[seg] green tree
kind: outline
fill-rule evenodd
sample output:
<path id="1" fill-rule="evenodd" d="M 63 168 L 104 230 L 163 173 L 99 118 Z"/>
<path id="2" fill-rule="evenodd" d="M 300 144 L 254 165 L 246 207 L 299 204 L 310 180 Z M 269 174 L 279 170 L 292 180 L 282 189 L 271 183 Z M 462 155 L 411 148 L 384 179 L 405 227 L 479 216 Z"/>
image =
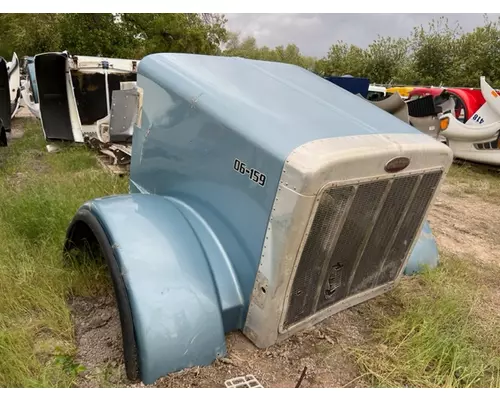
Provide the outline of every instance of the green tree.
<path id="1" fill-rule="evenodd" d="M 315 60 L 314 58 L 305 56 L 301 53 L 299 48 L 294 44 L 289 44 L 286 46 L 278 46 L 273 49 L 266 46 L 260 47 L 258 46 L 255 38 L 250 36 L 241 41 L 237 33 L 232 32 L 227 35 L 227 40 L 224 44 L 225 48 L 222 55 L 228 56 L 232 56 L 269 61 L 274 61 L 297 65 L 307 69 L 314 70 Z"/>
<path id="2" fill-rule="evenodd" d="M 409 44 L 407 39 L 395 39 L 388 37 L 379 37 L 374 42 L 370 44 L 365 52 L 364 58 L 365 62 L 366 74 L 371 81 L 383 84 L 400 75 L 408 62 Z"/>
<path id="3" fill-rule="evenodd" d="M 222 14 L 123 14 L 101 13 L 69 13 L 67 14 L 0 14 L 0 23 L 2 27 L 0 34 L 0 53 L 9 59 L 15 50 L 19 56 L 37 54 L 42 52 L 67 50 L 74 54 L 112 57 L 141 58 L 149 53 L 162 52 L 182 52 L 208 54 L 220 54 L 219 46 L 226 39 L 227 31 L 225 27 L 226 19 Z"/>
<path id="4" fill-rule="evenodd" d="M 142 57 L 147 54 L 161 52 L 176 52 L 206 54 L 220 54 L 219 46 L 227 38 L 227 31 L 225 27 L 226 20 L 223 15 L 207 14 L 186 14 L 182 13 L 152 14 L 120 14 L 120 18 L 128 34 L 132 36 L 137 49 L 138 56 Z"/>
<path id="5" fill-rule="evenodd" d="M 348 74 L 355 76 L 363 77 L 367 75 L 366 64 L 366 51 L 359 47 L 354 45 L 349 45 L 342 41 L 338 41 L 337 43 L 331 46 L 327 55 L 316 68 L 316 71 L 323 75 L 344 75 Z"/>
<path id="6" fill-rule="evenodd" d="M 59 28 L 59 23 L 65 14 L 34 14 L 4 13 L 0 15 L 0 55 L 7 59 L 11 58 L 13 52 L 17 53 L 19 57 L 26 55 L 30 55 L 59 49 L 61 45 L 61 36 Z"/>
<path id="7" fill-rule="evenodd" d="M 315 58 L 305 56 L 301 53 L 299 48 L 294 44 L 289 44 L 285 47 L 281 46 L 276 47 L 274 50 L 277 58 L 276 61 L 297 65 L 310 70 L 314 70 Z"/>
<path id="8" fill-rule="evenodd" d="M 226 44 L 226 47 L 222 54 L 226 56 L 231 56 L 247 58 L 252 59 L 270 59 L 268 58 L 263 58 L 263 56 L 269 57 L 269 52 L 270 52 L 268 48 L 263 49 L 259 49 L 257 45 L 255 37 L 247 37 L 241 41 L 238 34 L 234 33 L 231 33 Z"/>
<path id="9" fill-rule="evenodd" d="M 136 41 L 132 34 L 126 28 L 117 15 L 110 13 L 71 13 L 62 15 L 64 16 L 59 22 L 59 29 L 61 36 L 61 48 L 53 50 L 68 50 L 71 54 L 75 54 L 110 57 L 120 57 L 127 58 L 132 57 L 136 45 Z"/>
<path id="10" fill-rule="evenodd" d="M 415 27 L 412 33 L 406 38 L 377 37 L 368 47 L 363 48 L 341 41 L 332 45 L 325 57 L 319 59 L 305 56 L 294 43 L 271 48 L 266 46 L 259 47 L 254 37 L 240 38 L 239 34 L 227 31 L 225 16 L 220 14 L 200 13 L 195 14 L 177 13 L 162 14 L 158 13 L 141 14 L 121 13 L 117 14 L 107 13 L 33 14 L 0 14 L 0 54 L 9 60 L 15 50 L 19 57 L 38 54 L 43 52 L 67 50 L 74 54 L 140 59 L 149 53 L 164 52 L 181 52 L 242 57 L 295 64 L 313 71 L 320 75 L 350 75 L 369 78 L 372 82 L 385 83 L 462 86 L 478 86 L 479 78 L 482 74 L 495 86 L 500 86 L 500 20 L 490 21 L 485 17 L 484 25 L 464 34 L 458 24 L 451 26 L 445 18 L 434 19 L 426 26 Z"/>
<path id="11" fill-rule="evenodd" d="M 448 85 L 455 85 L 463 79 L 461 75 L 461 64 L 465 63 L 467 55 L 461 54 L 459 44 L 459 39 L 463 29 L 458 24 L 453 28 L 450 27 L 446 18 L 441 17 L 437 20 L 432 20 L 426 30 L 421 26 L 414 29 L 410 39 L 410 48 L 412 51 L 412 61 L 417 72 L 420 84 L 437 85 L 441 84 Z"/>
<path id="12" fill-rule="evenodd" d="M 462 61 L 458 72 L 460 76 L 455 79 L 455 84 L 478 87 L 480 76 L 485 76 L 493 86 L 500 87 L 500 19 L 492 23 L 485 15 L 485 21 L 484 26 L 478 27 L 471 32 L 463 35 L 458 42 L 458 50 Z"/>

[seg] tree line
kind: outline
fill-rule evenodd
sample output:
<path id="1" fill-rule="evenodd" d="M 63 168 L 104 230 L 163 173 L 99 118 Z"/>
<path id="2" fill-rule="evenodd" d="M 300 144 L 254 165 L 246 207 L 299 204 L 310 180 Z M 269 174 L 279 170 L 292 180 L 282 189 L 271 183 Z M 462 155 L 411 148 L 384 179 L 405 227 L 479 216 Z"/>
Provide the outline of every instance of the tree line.
<path id="1" fill-rule="evenodd" d="M 484 75 L 493 86 L 500 87 L 500 20 L 492 21 L 485 15 L 483 24 L 470 32 L 464 32 L 459 24 L 450 25 L 449 21 L 443 17 L 433 20 L 426 26 L 416 26 L 407 38 L 378 37 L 364 49 L 341 40 L 332 45 L 324 57 L 316 58 L 304 55 L 294 43 L 272 48 L 258 45 L 254 37 L 241 38 L 239 34 L 228 30 L 226 26 L 227 20 L 223 14 L 148 13 L 134 14 L 127 13 L 113 14 L 79 13 L 57 14 L 0 14 L 0 54 L 9 60 L 14 50 L 20 56 L 37 54 L 42 52 L 67 50 L 73 54 L 139 59 L 150 53 L 161 52 L 178 52 L 233 56 L 295 64 L 308 69 L 322 76 L 347 74 L 368 78 L 373 82 L 381 84 L 469 86 L 475 87 L 479 86 L 479 76 Z"/>

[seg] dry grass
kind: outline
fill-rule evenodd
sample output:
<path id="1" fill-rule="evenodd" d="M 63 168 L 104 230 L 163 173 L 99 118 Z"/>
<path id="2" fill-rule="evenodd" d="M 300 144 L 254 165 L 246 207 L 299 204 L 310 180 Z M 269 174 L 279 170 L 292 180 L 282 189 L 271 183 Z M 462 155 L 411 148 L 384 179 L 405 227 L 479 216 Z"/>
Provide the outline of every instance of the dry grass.
<path id="1" fill-rule="evenodd" d="M 470 194 L 476 195 L 487 201 L 496 201 L 496 199 L 500 198 L 500 171 L 493 171 L 484 166 L 472 165 L 467 163 L 453 164 L 448 175 L 447 180 L 453 188 L 453 195 Z"/>

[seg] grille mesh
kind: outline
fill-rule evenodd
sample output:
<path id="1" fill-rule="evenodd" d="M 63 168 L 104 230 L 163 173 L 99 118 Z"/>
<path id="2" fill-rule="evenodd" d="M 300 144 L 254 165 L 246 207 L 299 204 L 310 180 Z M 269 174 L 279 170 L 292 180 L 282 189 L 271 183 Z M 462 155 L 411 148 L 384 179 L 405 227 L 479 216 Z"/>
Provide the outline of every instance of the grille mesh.
<path id="1" fill-rule="evenodd" d="M 356 194 L 334 251 L 329 262 L 324 270 L 324 277 L 319 281 L 323 283 L 321 291 L 317 296 L 320 300 L 320 307 L 325 303 L 332 303 L 343 297 L 348 284 L 349 276 L 345 274 L 354 267 L 360 246 L 367 235 L 367 227 L 373 223 L 374 213 L 378 205 L 378 202 L 386 189 L 388 181 L 379 181 L 379 182 L 364 184 L 359 187 Z M 325 296 L 328 290 L 328 278 L 330 270 L 340 264 L 342 267 L 342 279 L 341 284 L 334 295 L 329 296 Z M 308 259 L 309 263 L 314 260 Z"/>
<path id="2" fill-rule="evenodd" d="M 357 185 L 334 187 L 326 191 L 322 195 L 302 252 L 289 296 L 284 328 L 303 320 L 318 311 L 354 295 L 385 284 L 395 279 L 423 220 L 424 214 L 442 175 L 441 170 L 425 174 L 406 176 L 383 180 L 378 180 Z"/>
<path id="3" fill-rule="evenodd" d="M 349 295 L 360 293 L 374 286 L 376 282 L 381 263 L 384 261 L 384 257 L 386 250 L 391 244 L 391 239 L 395 231 L 412 193 L 415 186 L 418 180 L 418 176 L 413 176 L 406 178 L 398 178 L 393 182 L 386 200 L 383 205 L 369 240 L 358 265 L 355 272 L 353 270 L 353 281 L 349 291 Z"/>
<path id="4" fill-rule="evenodd" d="M 388 257 L 383 267 L 379 280 L 382 283 L 394 280 L 398 271 L 398 266 L 400 266 L 404 260 L 411 244 L 415 237 L 419 232 L 417 230 L 422 220 L 422 216 L 428 206 L 429 202 L 435 191 L 435 189 L 439 182 L 442 174 L 441 172 L 437 172 L 423 176 L 417 192 L 399 230 L 393 246 L 390 250 Z"/>
<path id="5" fill-rule="evenodd" d="M 321 199 L 310 232 L 314 237 L 312 240 L 307 240 L 299 266 L 297 270 L 292 289 L 293 296 L 290 299 L 289 307 L 296 311 L 291 318 L 292 323 L 297 321 L 311 314 L 315 294 L 315 290 L 310 289 L 315 287 L 319 279 L 322 265 L 327 258 L 332 247 L 331 244 L 341 226 L 339 222 L 346 208 L 347 202 L 354 192 L 355 188 L 351 186 L 339 189 L 335 192 L 331 191 L 324 194 Z M 314 263 L 310 262 L 314 259 Z"/>

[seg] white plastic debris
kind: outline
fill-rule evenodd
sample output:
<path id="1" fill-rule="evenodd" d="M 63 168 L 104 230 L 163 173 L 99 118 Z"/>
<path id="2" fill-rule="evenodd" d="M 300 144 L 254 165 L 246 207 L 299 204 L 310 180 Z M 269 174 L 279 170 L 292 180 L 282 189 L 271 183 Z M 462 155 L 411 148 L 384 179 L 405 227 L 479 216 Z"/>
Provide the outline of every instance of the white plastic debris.
<path id="1" fill-rule="evenodd" d="M 54 153 L 60 151 L 60 147 L 59 147 L 56 145 L 52 144 L 48 144 L 46 147 L 48 152 L 50 153 Z"/>
<path id="2" fill-rule="evenodd" d="M 225 384 L 226 388 L 263 388 L 263 387 L 259 381 L 252 375 L 245 375 L 247 376 L 242 376 L 229 379 L 225 381 Z"/>

